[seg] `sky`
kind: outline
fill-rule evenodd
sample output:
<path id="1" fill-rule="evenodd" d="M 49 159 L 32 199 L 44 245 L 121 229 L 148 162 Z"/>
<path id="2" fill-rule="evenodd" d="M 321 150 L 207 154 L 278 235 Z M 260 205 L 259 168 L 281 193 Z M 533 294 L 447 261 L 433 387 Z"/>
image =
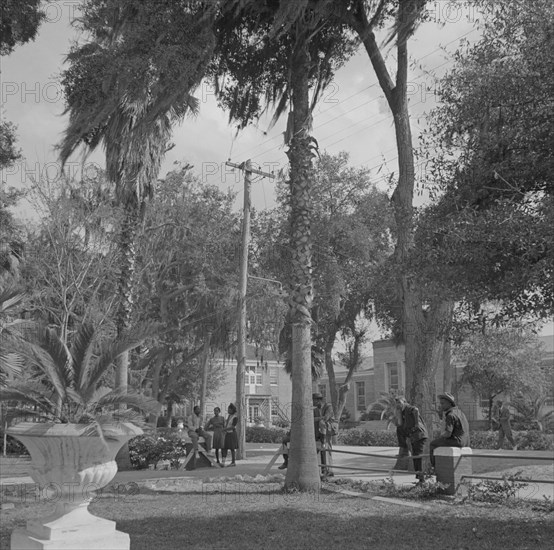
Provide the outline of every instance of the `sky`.
<path id="1" fill-rule="evenodd" d="M 23 161 L 5 172 L 3 179 L 8 185 L 25 186 L 40 177 L 54 178 L 61 172 L 54 147 L 60 140 L 66 123 L 62 90 L 58 79 L 71 44 L 80 35 L 70 23 L 78 12 L 80 0 L 59 0 L 48 4 L 47 16 L 35 41 L 19 47 L 10 56 L 1 58 L 1 88 L 3 115 L 18 126 L 19 145 L 25 157 Z M 370 168 L 376 182 L 385 187 L 389 174 L 397 170 L 394 134 L 390 112 L 376 79 L 365 50 L 361 49 L 338 73 L 315 109 L 313 134 L 321 149 L 333 154 L 347 150 L 352 165 Z M 175 146 L 166 156 L 160 175 L 166 174 L 177 162 L 190 162 L 203 180 L 238 192 L 237 205 L 242 204 L 242 173 L 225 166 L 227 159 L 239 164 L 250 157 L 254 166 L 266 172 L 275 172 L 287 163 L 283 141 L 284 120 L 268 131 L 268 118 L 238 134 L 229 124 L 226 114 L 217 106 L 211 85 L 205 81 L 195 93 L 201 103 L 199 116 L 185 120 L 174 132 L 173 139 Z M 473 39 L 479 35 L 473 24 L 477 16 L 474 8 L 459 0 L 439 0 L 428 4 L 429 22 L 420 27 L 410 45 L 412 56 L 417 62 L 410 71 L 409 84 L 413 131 L 416 137 L 423 126 L 422 115 L 434 105 L 434 73 L 442 74 L 449 64 L 449 55 L 445 52 L 455 50 L 462 38 Z M 252 192 L 253 205 L 260 210 L 275 206 L 274 183 L 270 178 L 257 179 Z M 74 174 L 80 170 L 81 160 L 77 154 L 68 164 L 68 172 Z M 103 152 L 99 151 L 89 158 L 88 162 L 103 165 Z M 389 50 L 389 66 L 394 67 L 394 48 Z"/>
<path id="2" fill-rule="evenodd" d="M 40 178 L 52 179 L 62 173 L 54 146 L 60 142 L 66 123 L 62 90 L 58 80 L 72 43 L 80 38 L 77 29 L 70 24 L 79 12 L 80 0 L 58 0 L 48 4 L 46 21 L 42 25 L 35 41 L 19 47 L 9 56 L 0 58 L 2 116 L 17 124 L 18 145 L 22 150 L 23 160 L 2 173 L 2 183 L 22 189 Z M 397 158 L 392 117 L 365 51 L 362 47 L 336 75 L 314 112 L 313 136 L 317 139 L 320 149 L 332 154 L 348 151 L 351 166 L 369 168 L 373 182 L 386 191 L 389 176 L 397 171 Z M 237 193 L 236 208 L 242 205 L 243 174 L 225 165 L 228 160 L 238 164 L 251 158 L 253 166 L 267 172 L 276 172 L 287 163 L 283 141 L 284 120 L 269 131 L 267 118 L 237 134 L 228 123 L 227 115 L 217 106 L 212 87 L 205 81 L 195 94 L 200 100 L 200 113 L 194 118 L 187 118 L 174 132 L 172 140 L 175 145 L 167 154 L 160 173 L 161 177 L 180 162 L 191 163 L 202 180 Z M 452 54 L 463 40 L 475 41 L 480 35 L 475 23 L 480 15 L 468 0 L 437 0 L 428 2 L 428 21 L 420 26 L 410 43 L 409 95 L 412 131 L 417 145 L 417 138 L 425 127 L 425 116 L 435 104 L 436 75 L 442 75 L 452 64 Z M 269 178 L 255 177 L 252 187 L 252 204 L 257 210 L 275 207 L 274 181 Z M 81 158 L 76 154 L 68 163 L 67 173 L 77 175 L 82 168 Z M 87 163 L 103 166 L 104 152 L 98 151 L 87 159 Z M 394 74 L 394 47 L 387 51 L 388 69 Z M 33 212 L 26 206 L 17 211 L 21 217 L 33 218 Z M 416 204 L 424 204 L 428 199 L 423 190 L 415 199 Z"/>

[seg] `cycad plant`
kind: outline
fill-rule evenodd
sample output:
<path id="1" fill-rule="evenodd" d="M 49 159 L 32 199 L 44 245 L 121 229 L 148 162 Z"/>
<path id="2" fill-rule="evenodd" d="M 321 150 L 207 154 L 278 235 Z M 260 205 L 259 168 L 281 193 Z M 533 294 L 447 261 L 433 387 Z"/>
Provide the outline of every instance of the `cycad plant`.
<path id="1" fill-rule="evenodd" d="M 394 425 L 395 426 L 400 426 L 401 420 L 399 416 L 396 398 L 400 397 L 393 392 L 381 392 L 381 397 L 376 401 L 370 404 L 367 409 L 367 413 L 380 413 L 380 418 L 387 421 L 387 429 Z"/>
<path id="2" fill-rule="evenodd" d="M 156 401 L 131 391 L 112 390 L 103 384 L 103 378 L 112 367 L 118 356 L 137 347 L 147 338 L 154 335 L 155 329 L 151 324 L 128 332 L 112 340 L 99 343 L 94 326 L 84 323 L 75 335 L 70 346 L 66 345 L 55 330 L 50 328 L 40 328 L 35 338 L 11 342 L 11 352 L 17 354 L 34 373 L 27 380 L 20 377 L 0 390 L 0 399 L 18 403 L 18 407 L 10 407 L 10 416 L 35 416 L 42 420 L 65 423 L 91 424 L 96 427 L 108 422 L 130 421 L 137 424 L 142 424 L 142 413 L 151 411 L 159 406 Z M 125 404 L 125 408 L 119 411 L 118 406 Z"/>

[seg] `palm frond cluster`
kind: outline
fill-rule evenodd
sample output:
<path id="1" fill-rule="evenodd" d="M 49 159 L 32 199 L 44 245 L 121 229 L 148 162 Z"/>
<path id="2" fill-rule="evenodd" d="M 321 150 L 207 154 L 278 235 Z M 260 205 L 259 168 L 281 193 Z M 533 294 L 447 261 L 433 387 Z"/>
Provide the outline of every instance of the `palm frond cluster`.
<path id="1" fill-rule="evenodd" d="M 141 423 L 142 413 L 155 409 L 159 406 L 156 401 L 134 392 L 111 389 L 102 381 L 119 355 L 137 347 L 146 339 L 154 335 L 156 329 L 152 326 L 139 327 L 110 341 L 98 342 L 95 329 L 89 324 L 83 324 L 76 333 L 70 346 L 62 340 L 55 329 L 40 326 L 33 340 L 20 338 L 10 342 L 9 350 L 32 374 L 25 377 L 19 376 L 7 386 L 0 389 L 0 400 L 17 403 L 8 410 L 11 417 L 30 416 L 38 419 L 66 423 L 101 423 L 107 421 L 131 421 Z"/>

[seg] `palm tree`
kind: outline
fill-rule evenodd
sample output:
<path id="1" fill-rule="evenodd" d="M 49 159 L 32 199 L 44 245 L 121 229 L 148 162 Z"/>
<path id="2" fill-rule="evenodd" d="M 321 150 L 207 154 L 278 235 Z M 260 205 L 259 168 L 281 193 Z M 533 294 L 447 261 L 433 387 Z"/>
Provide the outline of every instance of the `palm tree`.
<path id="1" fill-rule="evenodd" d="M 274 5 L 257 2 L 226 2 L 232 9 L 219 19 L 216 26 L 218 41 L 214 74 L 226 83 L 216 86 L 220 100 L 229 110 L 231 120 L 238 121 L 240 129 L 262 115 L 270 105 L 275 105 L 274 122 L 289 108 L 285 141 L 288 146 L 290 198 L 290 239 L 292 252 L 289 288 L 289 319 L 292 326 L 292 400 L 295 408 L 291 431 L 290 465 L 287 471 L 285 487 L 307 490 L 319 487 L 319 473 L 317 468 L 311 393 L 311 337 L 312 321 L 311 312 L 313 297 L 311 223 L 311 185 L 313 178 L 313 159 L 318 145 L 310 134 L 312 112 L 321 93 L 330 82 L 334 71 L 352 53 L 354 45 L 341 26 L 311 10 L 307 1 L 287 0 Z M 224 78 L 230 75 L 232 84 Z M 310 89 L 314 95 L 310 102 Z M 243 9 L 236 9 L 239 3 Z"/>
<path id="2" fill-rule="evenodd" d="M 200 83 L 210 56 L 213 41 L 210 24 L 210 12 L 197 2 L 163 3 L 122 1 L 119 10 L 94 0 L 89 0 L 81 23 L 84 30 L 92 35 L 93 41 L 73 49 L 68 58 L 71 67 L 64 72 L 63 83 L 68 101 L 69 124 L 60 148 L 60 156 L 64 164 L 81 144 L 90 152 L 102 144 L 106 153 L 106 169 L 108 178 L 115 183 L 117 200 L 125 212 L 118 240 L 121 261 L 118 282 L 118 309 L 116 315 L 117 331 L 121 334 L 130 326 L 135 272 L 135 242 L 147 200 L 152 196 L 163 156 L 168 149 L 172 126 L 188 114 L 198 112 L 198 101 L 190 94 Z M 118 387 L 126 389 L 128 374 L 128 356 L 122 354 L 118 371 Z M 187 30 L 177 34 L 168 21 Z M 147 41 L 155 35 L 155 46 Z"/>

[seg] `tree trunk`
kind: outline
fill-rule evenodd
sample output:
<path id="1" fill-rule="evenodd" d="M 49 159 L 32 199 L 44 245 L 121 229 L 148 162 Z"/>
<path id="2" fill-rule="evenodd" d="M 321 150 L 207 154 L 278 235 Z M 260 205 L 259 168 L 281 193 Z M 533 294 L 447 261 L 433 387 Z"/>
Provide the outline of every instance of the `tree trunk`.
<path id="1" fill-rule="evenodd" d="M 435 375 L 441 360 L 453 309 L 451 301 L 438 301 L 429 308 L 424 304 L 415 283 L 407 269 L 407 260 L 413 245 L 414 234 L 413 225 L 413 197 L 415 180 L 414 159 L 408 107 L 407 86 L 408 53 L 407 48 L 407 35 L 399 36 L 397 42 L 397 66 L 396 83 L 392 80 L 378 46 L 374 35 L 364 14 L 359 14 L 355 26 L 362 39 L 394 118 L 395 131 L 399 163 L 398 182 L 391 199 L 394 209 L 397 228 L 397 240 L 395 250 L 395 257 L 402 308 L 401 326 L 405 347 L 406 386 L 408 397 L 422 412 L 431 436 L 435 417 L 434 411 Z"/>
<path id="2" fill-rule="evenodd" d="M 294 323 L 292 327 L 292 342 L 293 356 L 291 428 L 291 438 L 289 454 L 289 462 L 285 482 L 285 490 L 311 491 L 318 490 L 320 486 L 320 478 L 316 451 L 311 390 L 311 329 L 309 324 Z M 301 367 L 306 364 L 308 368 Z"/>
<path id="3" fill-rule="evenodd" d="M 130 328 L 132 311 L 136 256 L 135 242 L 139 220 L 138 210 L 132 206 L 127 206 L 119 239 L 120 269 L 117 286 L 118 302 L 118 308 L 116 316 L 116 326 L 118 337 Z M 128 391 L 129 352 L 125 351 L 116 359 L 116 388 L 121 391 Z M 130 470 L 131 466 L 128 443 L 125 443 L 117 453 L 116 460 L 119 470 Z M 119 407 L 125 408 L 124 404 Z"/>
<path id="4" fill-rule="evenodd" d="M 451 344 L 450 340 L 446 341 L 444 346 L 443 361 L 443 392 L 453 393 L 455 391 L 453 381 L 453 370 L 451 358 Z M 457 398 L 457 394 L 455 397 Z"/>
<path id="5" fill-rule="evenodd" d="M 120 268 L 117 286 L 118 306 L 116 317 L 116 329 L 119 336 L 130 328 L 133 305 L 133 296 L 135 277 L 136 251 L 135 244 L 139 220 L 139 212 L 132 206 L 127 206 L 119 239 L 119 252 Z M 128 352 L 121 355 L 117 362 L 116 388 L 126 391 L 128 383 L 128 373 L 129 357 Z"/>
<path id="6" fill-rule="evenodd" d="M 297 36 L 297 45 L 293 54 L 291 75 L 292 101 L 292 139 L 287 153 L 290 163 L 291 209 L 291 285 L 289 298 L 290 316 L 292 323 L 292 392 L 293 414 L 291 420 L 291 437 L 289 461 L 284 488 L 305 491 L 319 490 L 320 485 L 320 472 L 317 464 L 311 391 L 311 310 L 313 297 L 311 225 L 311 183 L 313 176 L 311 142 L 309 134 L 309 63 L 310 59 L 305 36 Z"/>
<path id="7" fill-rule="evenodd" d="M 336 336 L 336 332 L 331 331 L 327 336 L 325 344 L 325 366 L 329 382 L 330 395 L 333 408 L 336 414 L 338 410 L 339 399 L 332 355 Z"/>
<path id="8" fill-rule="evenodd" d="M 152 394 L 152 398 L 156 400 L 161 404 L 164 402 L 160 402 L 160 379 L 161 371 L 163 364 L 163 360 L 161 357 L 157 357 L 152 374 L 152 385 L 151 390 Z M 153 412 L 149 414 L 148 422 L 155 428 L 157 427 L 158 416 L 157 412 Z"/>
<path id="9" fill-rule="evenodd" d="M 440 300 L 420 315 L 408 317 L 410 329 L 406 334 L 406 383 L 408 400 L 416 405 L 421 411 L 431 437 L 438 424 L 435 409 L 435 396 L 437 392 L 435 384 L 436 375 L 444 360 L 444 348 L 452 317 L 453 303 Z"/>
<path id="10" fill-rule="evenodd" d="M 207 418 L 206 404 L 207 392 L 210 358 L 210 347 L 211 333 L 208 333 L 207 338 L 201 360 L 202 362 L 202 382 L 200 400 L 200 408 L 202 416 L 205 422 Z"/>

